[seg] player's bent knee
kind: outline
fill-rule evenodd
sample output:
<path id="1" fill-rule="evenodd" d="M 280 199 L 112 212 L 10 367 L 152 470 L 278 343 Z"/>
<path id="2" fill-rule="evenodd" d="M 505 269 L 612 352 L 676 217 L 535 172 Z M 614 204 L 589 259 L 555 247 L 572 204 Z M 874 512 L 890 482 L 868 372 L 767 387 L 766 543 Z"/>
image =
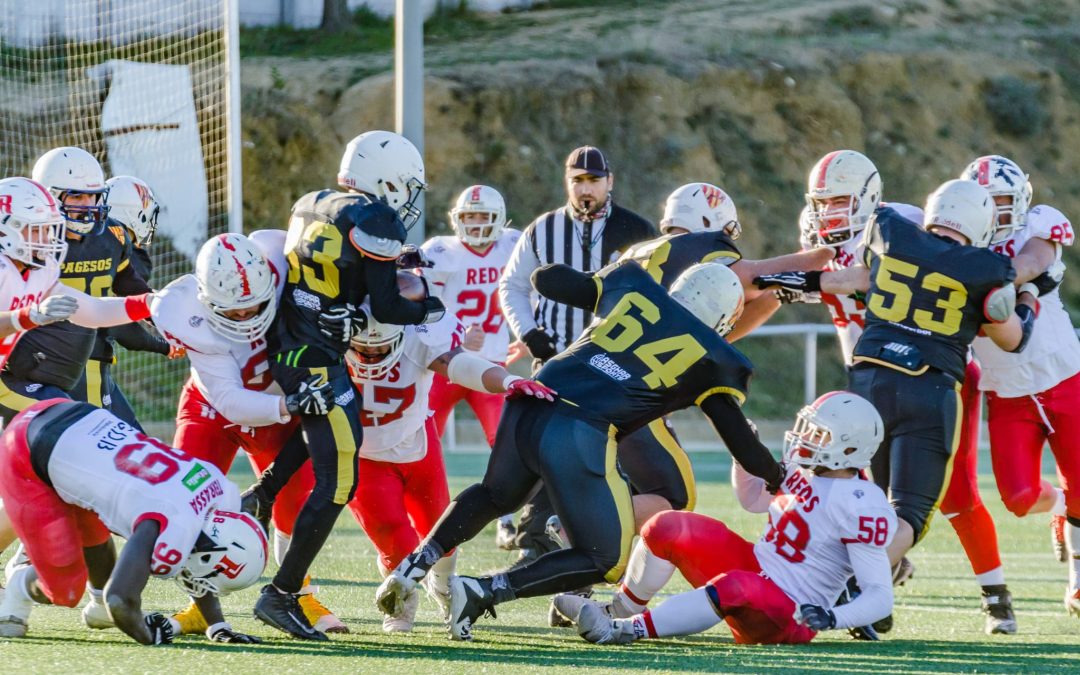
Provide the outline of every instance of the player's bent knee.
<path id="1" fill-rule="evenodd" d="M 1022 517 L 1027 515 L 1039 499 L 1041 492 L 1040 486 L 1037 485 L 1032 487 L 1028 487 L 1002 495 L 1003 502 L 1008 510 L 1017 517 Z"/>
<path id="2" fill-rule="evenodd" d="M 47 596 L 54 605 L 72 608 L 77 606 L 84 593 L 88 577 L 85 567 L 80 568 L 56 570 L 53 575 L 56 580 L 51 580 L 44 588 Z"/>
<path id="3" fill-rule="evenodd" d="M 659 557 L 669 560 L 673 557 L 673 551 L 677 548 L 684 538 L 690 536 L 688 525 L 685 512 L 673 511 L 661 511 L 648 520 L 641 529 L 641 536 L 648 549 Z"/>
<path id="4" fill-rule="evenodd" d="M 912 545 L 920 541 L 924 535 L 930 519 L 930 509 L 900 504 L 896 504 L 896 514 L 898 518 L 908 523 L 913 531 L 913 538 Z"/>
<path id="5" fill-rule="evenodd" d="M 713 606 L 719 616 L 723 616 L 725 612 L 748 603 L 754 595 L 754 585 L 762 579 L 758 573 L 742 570 L 732 570 L 718 575 L 706 584 L 706 591 Z"/>

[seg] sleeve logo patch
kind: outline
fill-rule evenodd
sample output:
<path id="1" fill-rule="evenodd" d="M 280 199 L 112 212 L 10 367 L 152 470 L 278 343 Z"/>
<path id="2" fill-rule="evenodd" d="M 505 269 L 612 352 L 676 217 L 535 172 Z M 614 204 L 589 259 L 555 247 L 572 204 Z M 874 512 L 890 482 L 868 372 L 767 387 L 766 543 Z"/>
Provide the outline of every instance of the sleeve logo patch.
<path id="1" fill-rule="evenodd" d="M 183 485 L 191 492 L 196 492 L 205 482 L 211 478 L 210 472 L 200 464 L 195 464 L 191 470 L 186 474 L 182 480 Z"/>

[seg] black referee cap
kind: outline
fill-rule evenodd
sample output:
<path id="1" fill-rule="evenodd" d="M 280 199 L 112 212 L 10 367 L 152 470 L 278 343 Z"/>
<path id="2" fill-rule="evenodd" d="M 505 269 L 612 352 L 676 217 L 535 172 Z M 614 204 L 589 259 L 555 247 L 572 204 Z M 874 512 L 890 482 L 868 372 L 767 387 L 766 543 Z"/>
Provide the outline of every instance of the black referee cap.
<path id="1" fill-rule="evenodd" d="M 567 158 L 565 165 L 566 169 L 578 169 L 599 177 L 607 177 L 610 173 L 610 168 L 604 155 L 600 149 L 593 146 L 582 146 L 572 151 Z"/>

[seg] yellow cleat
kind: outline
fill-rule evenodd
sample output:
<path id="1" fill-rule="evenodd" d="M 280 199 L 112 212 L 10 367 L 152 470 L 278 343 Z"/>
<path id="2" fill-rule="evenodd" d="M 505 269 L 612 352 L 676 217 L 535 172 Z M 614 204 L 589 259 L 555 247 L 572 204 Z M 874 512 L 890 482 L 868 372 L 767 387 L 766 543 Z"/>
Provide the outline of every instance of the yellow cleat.
<path id="1" fill-rule="evenodd" d="M 181 628 L 180 634 L 184 635 L 191 634 L 203 634 L 209 627 L 197 605 L 192 601 L 188 607 L 181 611 L 174 614 L 172 618 L 178 622 Z"/>
<path id="2" fill-rule="evenodd" d="M 314 596 L 319 587 L 311 585 L 311 576 L 305 578 L 303 587 L 298 598 L 299 604 L 306 617 L 313 628 L 324 633 L 336 633 L 341 634 L 350 633 L 349 628 Z"/>

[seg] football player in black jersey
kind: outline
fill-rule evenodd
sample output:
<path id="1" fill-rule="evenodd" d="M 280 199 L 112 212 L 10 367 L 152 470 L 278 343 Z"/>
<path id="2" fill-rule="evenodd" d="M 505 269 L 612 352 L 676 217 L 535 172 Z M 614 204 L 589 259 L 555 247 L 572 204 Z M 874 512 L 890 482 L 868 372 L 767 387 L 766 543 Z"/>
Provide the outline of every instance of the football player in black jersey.
<path id="1" fill-rule="evenodd" d="M 385 613 L 392 613 L 444 552 L 477 535 L 488 522 L 521 506 L 542 479 L 572 544 L 515 569 L 482 578 L 454 577 L 451 582 L 450 631 L 454 639 L 471 639 L 471 622 L 499 603 L 523 597 L 548 595 L 619 577 L 625 568 L 635 530 L 632 497 L 615 464 L 618 439 L 669 412 L 693 405 L 701 407 L 740 464 L 775 487 L 784 471 L 756 437 L 739 406 L 745 398 L 752 365 L 722 338 L 742 312 L 743 292 L 737 276 L 725 266 L 710 262 L 690 267 L 673 283 L 670 294 L 636 263 L 626 260 L 590 276 L 563 265 L 548 265 L 533 273 L 536 288 L 555 300 L 593 311 L 598 318 L 566 351 L 545 363 L 535 378 L 559 393 L 557 402 L 508 401 L 484 479 L 458 495 L 428 538 L 390 574 L 377 591 L 376 602 Z"/>
<path id="2" fill-rule="evenodd" d="M 301 639 L 327 640 L 326 634 L 314 629 L 300 610 L 297 597 L 310 566 L 328 537 L 335 521 L 355 492 L 357 455 L 362 438 L 358 403 L 343 359 L 353 333 L 354 313 L 367 295 L 374 319 L 391 324 L 416 324 L 438 320 L 446 310 L 438 299 L 408 300 L 398 293 L 396 265 L 409 228 L 421 214 L 414 204 L 425 186 L 423 159 L 410 141 L 393 132 L 371 131 L 354 138 L 346 147 L 337 181 L 344 192 L 328 189 L 305 194 L 293 207 L 285 247 L 289 268 L 274 323 L 267 336 L 272 375 L 287 395 L 330 381 L 336 397 L 315 402 L 300 414 L 304 445 L 298 449 L 310 455 L 316 485 L 297 517 L 291 544 L 274 579 L 262 589 L 254 614 L 265 623 Z M 247 493 L 246 507 L 260 513 L 269 505 L 257 486 Z M 277 463 L 296 465 L 295 450 L 284 450 Z"/>
<path id="3" fill-rule="evenodd" d="M 855 348 L 854 363 L 849 375 L 849 389 L 873 402 L 885 421 L 885 439 L 871 466 L 874 479 L 887 492 L 899 518 L 899 529 L 888 551 L 893 565 L 925 535 L 934 509 L 943 495 L 952 454 L 959 439 L 960 387 L 964 378 L 968 348 L 980 329 L 1005 351 L 1023 351 L 1033 327 L 1039 290 L 1032 284 L 1024 284 L 1018 292 L 1013 283 L 1015 274 L 1008 258 L 987 249 L 996 219 L 994 203 L 988 192 L 974 181 L 953 180 L 942 185 L 930 197 L 925 208 L 925 230 L 888 207 L 878 209 L 866 232 L 862 263 L 836 272 L 783 273 L 763 276 L 755 281 L 762 288 L 778 286 L 801 292 L 866 293 L 866 327 Z"/>

